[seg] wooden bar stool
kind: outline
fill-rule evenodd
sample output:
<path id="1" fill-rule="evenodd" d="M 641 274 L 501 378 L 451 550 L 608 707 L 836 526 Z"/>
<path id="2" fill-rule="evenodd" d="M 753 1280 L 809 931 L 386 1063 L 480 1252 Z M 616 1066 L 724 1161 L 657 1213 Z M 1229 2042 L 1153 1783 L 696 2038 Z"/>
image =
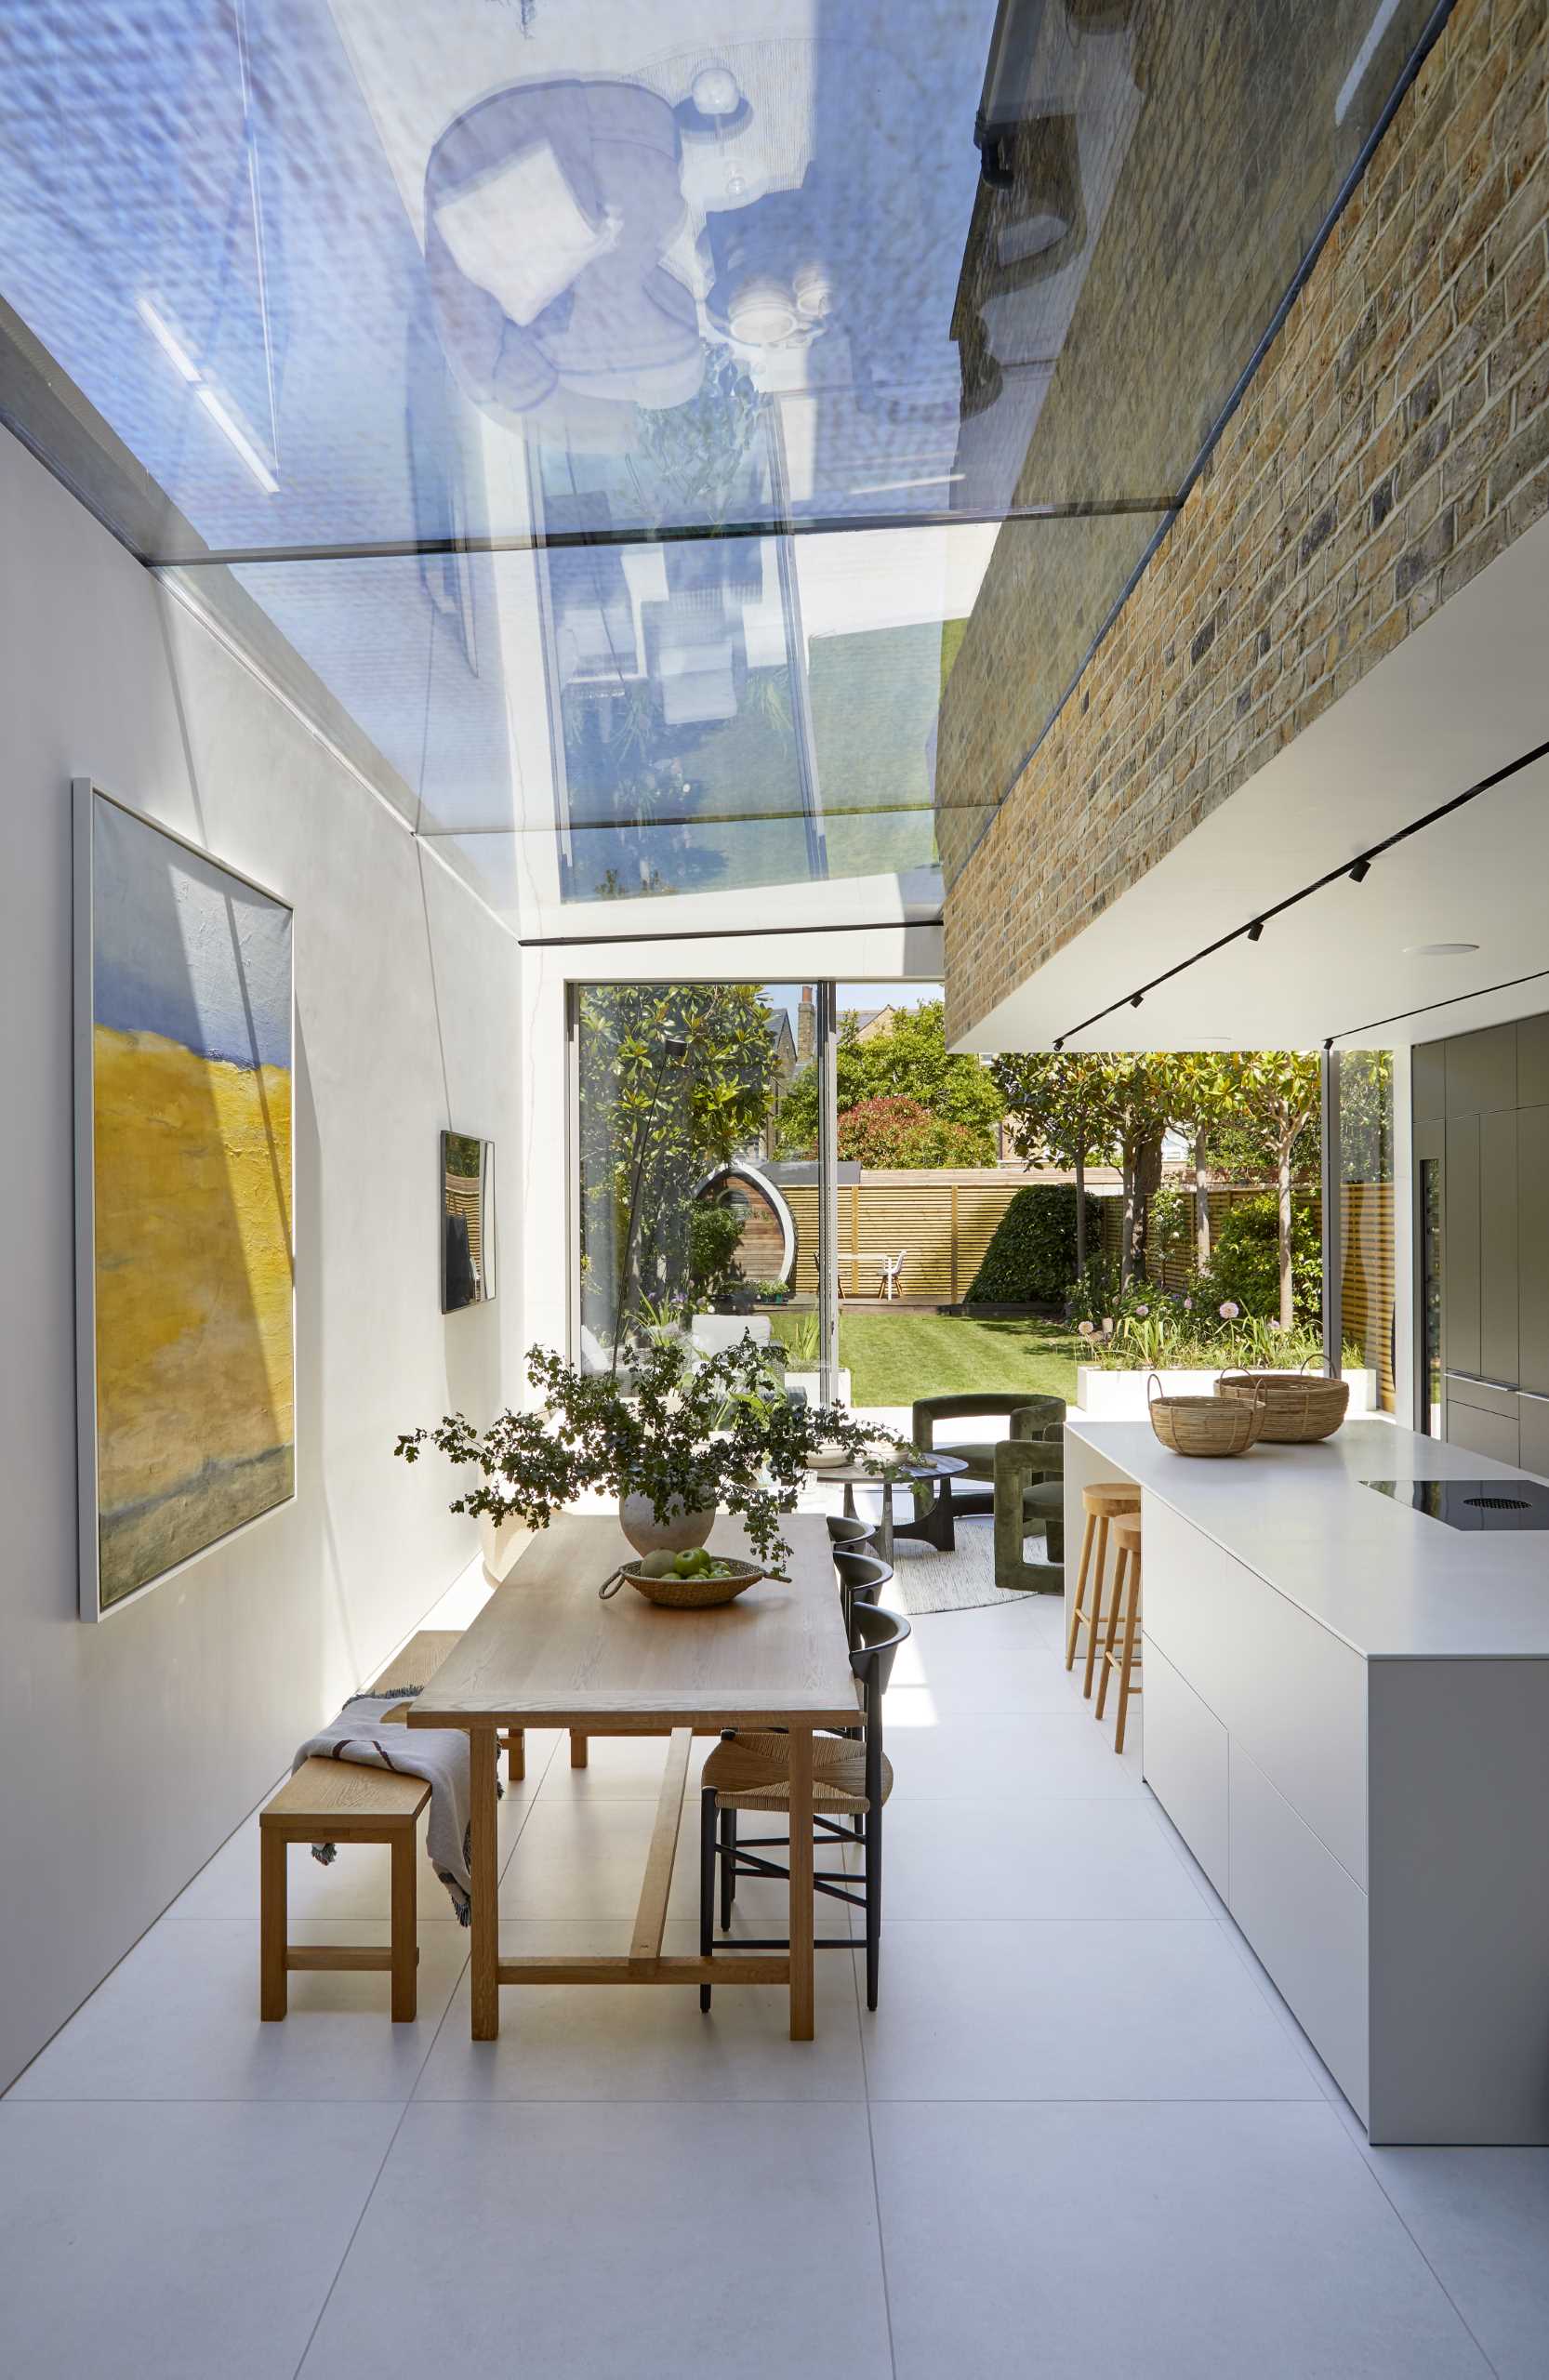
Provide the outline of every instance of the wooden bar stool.
<path id="1" fill-rule="evenodd" d="M 1139 1665 L 1137 1644 L 1140 1624 L 1142 1583 L 1141 1523 L 1138 1515 L 1116 1517 L 1111 1527 L 1118 1555 L 1114 1589 L 1107 1623 L 1096 1710 L 1098 1721 L 1103 1718 L 1109 1675 L 1117 1669 L 1119 1676 L 1114 1750 L 1120 1754 L 1124 1748 L 1128 1705 L 1132 1694 L 1142 1691 L 1132 1675 Z"/>
<path id="2" fill-rule="evenodd" d="M 1110 1523 L 1118 1516 L 1139 1514 L 1141 1490 L 1127 1483 L 1100 1483 L 1082 1488 L 1082 1503 L 1085 1519 L 1078 1579 L 1067 1634 L 1066 1670 L 1073 1669 L 1079 1627 L 1085 1626 L 1088 1633 L 1083 1693 L 1089 1699 L 1092 1695 L 1098 1637 L 1102 1620 L 1102 1594 Z M 1091 1567 L 1095 1540 L 1095 1570 Z"/>

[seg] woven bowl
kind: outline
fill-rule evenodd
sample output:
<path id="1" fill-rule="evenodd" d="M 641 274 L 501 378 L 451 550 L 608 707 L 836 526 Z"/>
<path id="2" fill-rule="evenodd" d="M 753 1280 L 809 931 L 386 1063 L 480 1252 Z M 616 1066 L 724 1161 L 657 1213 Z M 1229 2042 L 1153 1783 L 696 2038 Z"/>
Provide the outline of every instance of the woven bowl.
<path id="1" fill-rule="evenodd" d="M 1342 1425 L 1347 1412 L 1349 1383 L 1323 1376 L 1278 1371 L 1224 1373 L 1216 1384 L 1217 1397 L 1246 1405 L 1261 1402 L 1263 1408 L 1262 1438 L 1266 1442 L 1285 1444 L 1314 1443 L 1330 1436 Z"/>
<path id="2" fill-rule="evenodd" d="M 1262 1432 L 1263 1400 L 1246 1402 L 1229 1398 L 1158 1395 L 1148 1401 L 1148 1412 L 1155 1435 L 1163 1446 L 1180 1456 L 1223 1458 L 1239 1455 L 1257 1443 Z M 1147 1385 L 1161 1386 L 1155 1373 Z"/>
<path id="3" fill-rule="evenodd" d="M 758 1565 L 737 1561 L 727 1574 L 707 1578 L 687 1579 L 644 1575 L 634 1562 L 623 1565 L 618 1577 L 655 1606 L 675 1609 L 702 1609 L 728 1604 L 766 1575 Z"/>

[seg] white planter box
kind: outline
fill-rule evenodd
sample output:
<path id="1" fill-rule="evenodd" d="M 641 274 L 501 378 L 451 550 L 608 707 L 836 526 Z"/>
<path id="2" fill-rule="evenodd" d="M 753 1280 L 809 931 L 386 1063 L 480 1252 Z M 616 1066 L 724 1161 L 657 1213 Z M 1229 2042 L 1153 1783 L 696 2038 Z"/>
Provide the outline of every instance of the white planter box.
<path id="1" fill-rule="evenodd" d="M 693 1316 L 690 1327 L 694 1343 L 708 1353 L 715 1354 L 738 1345 L 746 1335 L 750 1335 L 758 1344 L 767 1342 L 771 1336 L 771 1322 L 768 1314 L 723 1315 L 702 1313 Z"/>
<path id="2" fill-rule="evenodd" d="M 815 1407 L 822 1402 L 819 1372 L 787 1369 L 785 1376 L 787 1389 L 800 1388 L 805 1391 L 809 1403 Z M 838 1374 L 837 1403 L 848 1407 L 852 1401 L 851 1372 L 848 1368 L 841 1368 Z"/>
<path id="3" fill-rule="evenodd" d="M 1085 1365 L 1078 1367 L 1077 1407 L 1090 1419 L 1143 1419 L 1148 1399 L 1149 1368 L 1110 1370 Z M 1211 1395 L 1220 1369 L 1158 1369 L 1162 1394 Z M 1377 1381 L 1372 1368 L 1349 1368 L 1343 1375 L 1350 1387 L 1349 1414 L 1370 1414 L 1377 1410 Z"/>

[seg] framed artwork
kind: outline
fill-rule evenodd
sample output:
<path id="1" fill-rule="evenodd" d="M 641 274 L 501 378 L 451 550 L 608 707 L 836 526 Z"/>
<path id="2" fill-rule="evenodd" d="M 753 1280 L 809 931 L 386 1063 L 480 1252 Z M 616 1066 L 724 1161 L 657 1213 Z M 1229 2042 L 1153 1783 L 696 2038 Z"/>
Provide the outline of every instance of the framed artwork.
<path id="1" fill-rule="evenodd" d="M 293 1154 L 293 910 L 279 897 L 81 779 L 74 781 L 76 1249 L 81 1617 L 107 1618 L 296 1495 Z"/>
<path id="2" fill-rule="evenodd" d="M 442 1312 L 446 1314 L 494 1298 L 496 1292 L 493 1142 L 445 1130 L 441 1135 Z"/>

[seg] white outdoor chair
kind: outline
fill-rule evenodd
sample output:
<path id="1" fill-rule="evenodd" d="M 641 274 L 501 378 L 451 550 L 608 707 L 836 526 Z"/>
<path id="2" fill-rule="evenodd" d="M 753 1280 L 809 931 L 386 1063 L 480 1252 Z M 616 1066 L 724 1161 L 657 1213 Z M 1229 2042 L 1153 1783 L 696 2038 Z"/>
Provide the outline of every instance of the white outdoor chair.
<path id="1" fill-rule="evenodd" d="M 883 1256 L 880 1270 L 878 1298 L 890 1300 L 902 1294 L 903 1276 L 907 1250 L 900 1250 L 895 1257 Z"/>

